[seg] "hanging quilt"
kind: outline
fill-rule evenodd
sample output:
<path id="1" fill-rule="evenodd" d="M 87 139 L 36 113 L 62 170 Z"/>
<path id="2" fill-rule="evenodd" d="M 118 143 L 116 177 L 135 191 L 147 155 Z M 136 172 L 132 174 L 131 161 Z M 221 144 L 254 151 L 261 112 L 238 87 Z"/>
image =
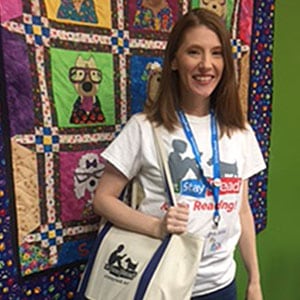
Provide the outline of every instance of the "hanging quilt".
<path id="1" fill-rule="evenodd" d="M 163 53 L 169 33 L 177 19 L 190 9 L 199 6 L 212 10 L 223 18 L 230 32 L 240 96 L 244 111 L 256 133 L 266 162 L 268 162 L 271 122 L 273 22 L 274 1 L 234 0 L 167 0 L 157 1 L 156 5 L 146 0 L 22 0 L 1 0 L 0 4 L 1 20 L 1 102 L 0 153 L 1 157 L 0 174 L 0 255 L 0 292 L 2 299 L 71 299 L 98 230 L 100 218 L 93 213 L 91 202 L 99 179 L 102 175 L 104 166 L 100 154 L 120 131 L 131 115 L 141 111 L 147 96 L 152 99 L 163 62 Z M 266 227 L 266 200 L 267 170 L 250 179 L 250 200 L 258 233 Z"/>

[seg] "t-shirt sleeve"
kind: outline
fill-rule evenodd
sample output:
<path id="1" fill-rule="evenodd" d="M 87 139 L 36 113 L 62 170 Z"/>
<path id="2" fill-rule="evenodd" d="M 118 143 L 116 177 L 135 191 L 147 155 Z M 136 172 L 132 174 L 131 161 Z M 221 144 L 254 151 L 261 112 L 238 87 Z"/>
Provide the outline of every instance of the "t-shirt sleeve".
<path id="1" fill-rule="evenodd" d="M 137 173 L 141 166 L 141 138 L 142 134 L 140 125 L 137 117 L 134 114 L 125 126 L 120 133 L 111 143 L 101 154 L 102 157 L 120 171 L 124 175 L 130 180 L 134 177 Z"/>
<path id="2" fill-rule="evenodd" d="M 245 134 L 244 145 L 243 144 L 245 156 L 245 167 L 244 169 L 245 171 L 243 175 L 243 179 L 247 179 L 252 176 L 258 173 L 266 168 L 266 165 L 259 145 L 254 132 L 250 125 L 247 125 L 247 130 Z"/>

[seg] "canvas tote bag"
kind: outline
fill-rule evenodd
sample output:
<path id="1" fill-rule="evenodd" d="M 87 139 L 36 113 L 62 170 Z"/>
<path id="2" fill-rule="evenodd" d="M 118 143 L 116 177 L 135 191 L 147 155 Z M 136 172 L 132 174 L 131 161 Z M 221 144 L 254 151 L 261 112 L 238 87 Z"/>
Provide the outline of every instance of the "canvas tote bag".
<path id="1" fill-rule="evenodd" d="M 79 286 L 76 299 L 105 300 L 184 300 L 190 299 L 193 285 L 200 261 L 203 245 L 203 238 L 187 233 L 180 235 L 169 235 L 163 240 L 157 239 L 137 233 L 117 228 L 108 222 L 100 231 L 97 238 Z M 158 128 L 153 126 L 156 146 L 160 159 L 166 182 L 166 188 L 168 197 L 171 205 L 176 205 L 174 192 L 172 188 L 171 179 L 166 158 L 159 133 Z"/>

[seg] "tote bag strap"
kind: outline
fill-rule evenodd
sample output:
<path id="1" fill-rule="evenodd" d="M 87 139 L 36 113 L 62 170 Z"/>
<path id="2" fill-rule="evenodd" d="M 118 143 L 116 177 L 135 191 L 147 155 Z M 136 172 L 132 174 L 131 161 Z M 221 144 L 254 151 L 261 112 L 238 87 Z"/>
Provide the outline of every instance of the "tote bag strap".
<path id="1" fill-rule="evenodd" d="M 154 274 L 171 240 L 171 234 L 168 234 L 163 240 L 161 244 L 151 259 L 149 263 L 144 271 L 139 283 L 137 289 L 134 300 L 138 300 L 143 299 L 150 281 Z M 163 177 L 165 181 L 167 196 L 168 196 L 170 205 L 176 205 L 176 200 L 172 182 L 166 154 L 162 139 L 160 134 L 159 129 L 155 124 L 151 123 L 153 131 L 155 147 L 158 155 L 159 163 L 161 167 L 163 173 Z"/>
<path id="2" fill-rule="evenodd" d="M 170 172 L 162 139 L 158 127 L 151 123 L 152 125 L 154 136 L 154 141 L 155 145 L 163 172 L 163 176 L 166 184 L 166 188 L 170 204 L 172 205 L 176 205 L 176 200 L 172 182 Z M 107 222 L 104 227 L 99 233 L 89 256 L 87 264 L 85 271 L 82 275 L 83 277 L 78 288 L 75 298 L 76 300 L 80 300 L 84 299 L 84 294 L 88 284 L 89 277 L 93 268 L 93 264 L 97 254 L 97 252 L 105 236 L 109 230 L 112 225 L 110 222 Z M 134 300 L 142 299 L 147 287 L 149 282 L 153 275 L 170 241 L 171 235 L 168 235 L 162 242 L 155 254 L 148 265 L 142 277 L 138 286 L 136 294 Z"/>
<path id="3" fill-rule="evenodd" d="M 155 124 L 151 123 L 153 130 L 154 136 L 154 140 L 155 144 L 158 154 L 161 166 L 162 166 L 166 187 L 166 191 L 171 205 L 175 206 L 177 205 L 176 198 L 173 187 L 170 171 L 169 167 L 166 153 L 161 136 L 160 131 L 160 127 L 157 127 Z"/>

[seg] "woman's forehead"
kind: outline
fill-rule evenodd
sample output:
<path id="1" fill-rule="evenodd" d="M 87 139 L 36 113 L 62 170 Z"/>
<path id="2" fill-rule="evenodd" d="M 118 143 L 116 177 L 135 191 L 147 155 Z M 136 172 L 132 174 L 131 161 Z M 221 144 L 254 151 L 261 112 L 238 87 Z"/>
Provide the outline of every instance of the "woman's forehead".
<path id="1" fill-rule="evenodd" d="M 189 28 L 184 32 L 181 41 L 179 45 L 179 47 L 183 46 L 187 46 L 187 44 L 203 45 L 207 45 L 215 47 L 219 46 L 223 46 L 216 32 L 204 25 L 198 25 Z"/>

